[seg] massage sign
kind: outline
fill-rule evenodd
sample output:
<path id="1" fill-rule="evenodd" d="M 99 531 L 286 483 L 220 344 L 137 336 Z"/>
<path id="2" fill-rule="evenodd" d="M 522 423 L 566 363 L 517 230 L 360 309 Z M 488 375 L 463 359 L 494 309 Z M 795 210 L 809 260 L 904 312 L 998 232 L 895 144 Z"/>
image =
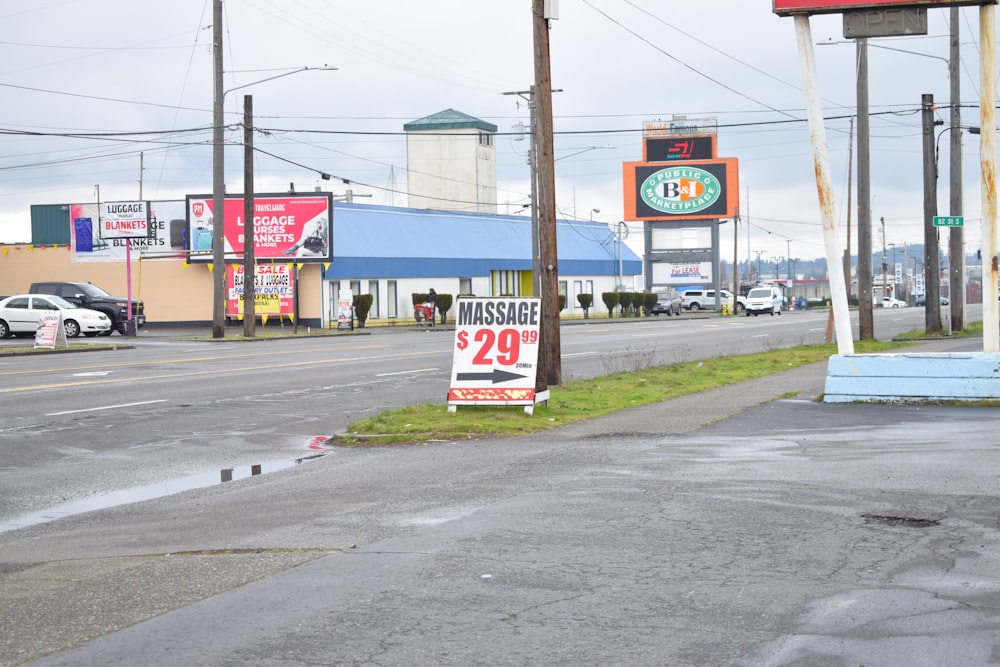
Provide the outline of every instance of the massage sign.
<path id="1" fill-rule="evenodd" d="M 457 405 L 514 405 L 533 406 L 535 399 L 535 385 L 540 334 L 541 301 L 537 298 L 492 297 L 488 298 L 459 298 L 457 308 L 452 374 L 448 398 L 449 410 L 454 411 Z"/>

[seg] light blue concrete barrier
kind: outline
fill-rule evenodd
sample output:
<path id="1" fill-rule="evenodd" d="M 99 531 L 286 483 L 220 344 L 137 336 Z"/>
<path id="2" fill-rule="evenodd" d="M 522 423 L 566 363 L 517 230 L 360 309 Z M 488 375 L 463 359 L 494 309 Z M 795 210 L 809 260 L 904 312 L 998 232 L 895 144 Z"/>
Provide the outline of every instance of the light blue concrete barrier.
<path id="1" fill-rule="evenodd" d="M 1000 400 L 1000 354 L 990 353 L 899 353 L 883 354 L 833 355 L 829 361 L 823 402 L 917 402 L 950 400 L 965 401 Z"/>

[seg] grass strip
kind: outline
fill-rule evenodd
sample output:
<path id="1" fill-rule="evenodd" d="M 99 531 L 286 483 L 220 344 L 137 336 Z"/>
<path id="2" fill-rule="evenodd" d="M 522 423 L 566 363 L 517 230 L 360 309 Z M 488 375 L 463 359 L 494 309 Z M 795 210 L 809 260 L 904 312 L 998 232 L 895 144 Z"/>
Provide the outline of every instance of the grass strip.
<path id="1" fill-rule="evenodd" d="M 350 425 L 345 433 L 334 441 L 341 445 L 379 445 L 464 440 L 530 434 L 625 409 L 640 406 L 772 374 L 805 365 L 824 361 L 837 352 L 837 345 L 805 345 L 751 354 L 721 357 L 661 366 L 637 367 L 630 370 L 592 379 L 568 381 L 552 389 L 548 406 L 537 405 L 532 416 L 526 415 L 520 406 L 461 406 L 455 413 L 449 413 L 446 404 L 425 404 L 386 410 Z M 909 346 L 909 342 L 855 341 L 856 353 L 886 352 Z"/>

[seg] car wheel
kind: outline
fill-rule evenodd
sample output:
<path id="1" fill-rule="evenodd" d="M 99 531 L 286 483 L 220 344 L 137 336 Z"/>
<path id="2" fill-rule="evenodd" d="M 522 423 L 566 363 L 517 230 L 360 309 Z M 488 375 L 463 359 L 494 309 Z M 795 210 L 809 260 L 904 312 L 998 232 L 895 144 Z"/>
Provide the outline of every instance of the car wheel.
<path id="1" fill-rule="evenodd" d="M 80 336 L 80 325 L 75 321 L 70 319 L 64 321 L 64 327 L 65 333 L 68 338 L 74 338 Z"/>
<path id="2" fill-rule="evenodd" d="M 701 309 L 700 304 L 696 303 L 692 303 L 689 307 L 689 310 L 699 310 Z"/>
<path id="3" fill-rule="evenodd" d="M 4 320 L 0 320 L 0 339 L 6 338 L 11 334 L 8 324 Z"/>

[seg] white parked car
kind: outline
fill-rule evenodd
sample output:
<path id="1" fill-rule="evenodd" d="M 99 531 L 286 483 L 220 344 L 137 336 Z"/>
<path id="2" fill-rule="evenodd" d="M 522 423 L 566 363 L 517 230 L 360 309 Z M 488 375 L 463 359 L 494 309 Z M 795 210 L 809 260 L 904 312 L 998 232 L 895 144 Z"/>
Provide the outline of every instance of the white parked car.
<path id="1" fill-rule="evenodd" d="M 60 297 L 52 295 L 22 294 L 7 297 L 0 301 L 0 338 L 5 338 L 11 335 L 34 335 L 39 327 L 46 312 L 61 311 L 62 322 L 67 337 L 77 337 L 82 333 L 89 337 L 111 331 L 111 321 L 104 313 L 84 308 L 80 308 Z"/>
<path id="2" fill-rule="evenodd" d="M 887 296 L 882 298 L 882 308 L 898 308 L 907 307 L 908 304 L 904 301 L 903 301 L 890 297 Z"/>

